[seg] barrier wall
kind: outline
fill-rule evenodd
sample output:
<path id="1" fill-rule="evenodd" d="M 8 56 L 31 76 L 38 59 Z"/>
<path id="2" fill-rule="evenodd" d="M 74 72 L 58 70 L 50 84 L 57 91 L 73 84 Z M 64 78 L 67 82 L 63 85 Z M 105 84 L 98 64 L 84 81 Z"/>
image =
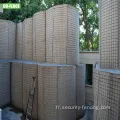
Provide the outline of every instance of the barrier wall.
<path id="1" fill-rule="evenodd" d="M 46 47 L 45 48 L 46 42 L 45 38 L 46 39 L 45 37 L 46 35 L 45 29 L 46 30 L 45 28 L 46 26 L 46 16 L 45 11 L 43 12 L 36 12 L 38 13 L 34 14 L 33 19 L 33 61 L 41 62 L 45 62 L 46 53 L 45 49 Z"/>
<path id="2" fill-rule="evenodd" d="M 81 107 L 81 108 L 79 111 L 78 109 L 76 115 L 77 113 L 77 120 L 78 120 L 84 116 L 85 115 L 85 111 L 86 110 L 82 109 L 82 106 L 85 106 L 85 65 L 79 64 L 81 65 L 77 65 L 76 68 L 76 105 Z"/>
<path id="3" fill-rule="evenodd" d="M 33 58 L 33 51 L 32 53 L 33 49 L 33 26 L 32 22 L 33 24 L 33 19 L 31 18 L 27 18 L 29 19 L 25 19 L 23 22 L 23 43 L 22 47 L 23 51 L 22 58 L 24 60 L 32 60 Z"/>
<path id="4" fill-rule="evenodd" d="M 119 90 L 120 84 L 120 72 L 119 70 L 105 69 L 94 69 L 94 74 L 93 72 L 94 79 L 93 77 L 94 81 L 94 104 L 95 106 L 99 106 L 100 109 L 98 110 L 95 109 L 94 112 L 94 120 L 100 119 L 101 120 L 119 120 L 119 112 L 120 102 L 119 104 L 120 98 L 120 88 Z M 106 109 L 101 109 L 101 106 L 110 106 Z"/>
<path id="5" fill-rule="evenodd" d="M 99 0 L 100 12 L 100 67 L 102 68 L 119 69 L 120 67 L 120 60 L 119 55 L 120 57 L 119 52 L 120 50 L 119 45 L 120 47 L 119 40 L 120 35 L 119 37 L 120 30 L 119 32 L 120 23 L 119 18 L 120 2 L 117 0 L 109 1 L 111 0 Z"/>
<path id="6" fill-rule="evenodd" d="M 10 21 L 4 20 L 0 20 L 0 59 L 14 59 L 15 57 L 15 36 L 16 38 L 15 34 L 16 28 L 16 24 Z"/>
<path id="7" fill-rule="evenodd" d="M 33 82 L 33 78 L 31 77 L 37 77 L 37 64 L 36 64 L 33 62 L 23 62 L 23 111 L 26 112 L 28 97 L 29 97 L 29 93 L 31 86 L 31 85 Z M 34 100 L 33 109 L 33 115 L 32 113 L 33 118 L 37 119 L 38 117 L 38 94 L 37 96 L 38 92 L 38 84 L 36 81 L 36 88 Z"/>
<path id="8" fill-rule="evenodd" d="M 68 5 L 58 5 L 51 8 L 46 11 L 46 62 L 50 63 L 67 64 L 79 64 L 79 15 L 76 9 Z"/>
<path id="9" fill-rule="evenodd" d="M 23 91 L 24 93 L 23 88 L 23 65 L 22 61 L 12 61 L 11 66 L 11 101 L 12 103 L 16 108 L 23 109 Z"/>
<path id="10" fill-rule="evenodd" d="M 84 105 L 85 99 L 84 93 L 85 93 L 84 79 L 85 75 L 84 71 L 85 69 L 83 65 L 78 65 L 77 68 L 73 65 L 79 64 L 79 15 L 76 9 L 68 5 L 58 5 L 51 8 L 44 12 L 39 12 L 34 15 L 33 18 L 27 18 L 22 22 L 17 24 L 17 31 L 16 30 L 16 24 L 12 22 L 0 20 L 0 42 L 1 40 L 0 47 L 0 59 L 14 59 L 16 54 L 16 58 L 18 61 L 14 60 L 10 60 L 11 64 L 11 76 L 7 74 L 7 76 L 5 70 L 3 74 L 2 72 L 4 67 L 5 66 L 1 67 L 0 77 L 6 80 L 6 76 L 8 81 L 10 77 L 11 77 L 11 92 L 10 89 L 10 82 L 9 85 L 9 92 L 6 88 L 6 97 L 0 98 L 3 102 L 3 99 L 9 97 L 5 102 L 0 104 L 6 104 L 9 100 L 11 95 L 11 101 L 14 106 L 21 109 L 26 112 L 28 97 L 31 86 L 32 81 L 32 77 L 37 77 L 36 90 L 33 108 L 33 118 L 41 120 L 74 120 L 76 119 L 76 110 L 66 109 L 62 109 L 56 108 L 56 104 L 59 107 L 66 106 L 76 106 L 76 101 L 79 106 Z M 78 119 L 85 113 L 81 110 L 77 112 Z M 76 100 L 76 86 L 77 87 L 77 102 Z M 16 40 L 15 39 L 15 34 L 17 33 Z M 48 62 L 52 64 L 45 63 L 45 62 Z M 81 104 L 79 100 L 79 99 L 81 99 Z M 32 62 L 36 60 L 37 62 Z M 43 64 L 38 62 L 43 62 Z M 52 63 L 57 63 L 53 65 Z M 77 75 L 77 80 L 75 79 Z M 4 88 L 3 82 L 2 84 Z"/>
<path id="11" fill-rule="evenodd" d="M 7 61 L 0 61 L 0 107 L 1 107 L 10 103 L 10 63 Z"/>
<path id="12" fill-rule="evenodd" d="M 76 105 L 75 85 L 75 67 L 71 66 L 63 65 L 53 65 L 49 64 L 47 65 L 41 65 L 43 66 L 38 65 L 38 116 L 39 120 L 60 120 L 58 119 L 65 120 L 75 120 L 76 118 L 76 111 L 75 109 L 71 110 L 67 109 L 68 110 L 62 109 L 57 109 L 56 106 L 61 106 L 59 107 L 66 106 L 72 106 Z"/>
<path id="13" fill-rule="evenodd" d="M 23 52 L 23 23 L 21 22 L 22 23 L 18 23 L 17 25 L 17 29 L 16 36 L 17 34 L 16 41 L 16 59 L 22 60 Z"/>

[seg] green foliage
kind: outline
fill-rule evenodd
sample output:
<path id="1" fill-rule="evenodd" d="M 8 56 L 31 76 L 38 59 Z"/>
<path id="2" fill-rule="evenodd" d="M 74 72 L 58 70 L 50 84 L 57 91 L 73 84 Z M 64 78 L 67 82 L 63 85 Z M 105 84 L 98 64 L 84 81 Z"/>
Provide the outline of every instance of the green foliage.
<path id="1" fill-rule="evenodd" d="M 21 0 L 21 9 L 17 10 L 4 10 L 4 13 L 0 15 L 0 19 L 4 19 L 11 20 L 15 22 L 20 22 L 24 20 L 26 18 L 32 17 L 36 12 L 45 10 L 55 5 L 64 4 L 69 4 L 77 8 L 80 14 L 80 29 L 81 27 L 80 36 L 80 47 L 83 52 L 83 50 L 92 51 L 97 51 L 99 47 L 99 43 L 98 22 L 98 5 L 97 0 Z M 6 0 L 7 3 L 8 2 L 16 2 L 19 0 Z"/>
<path id="2" fill-rule="evenodd" d="M 11 20 L 15 22 L 20 22 L 24 20 L 26 18 L 32 17 L 34 14 L 35 13 L 39 11 L 47 10 L 46 9 L 46 7 L 43 3 L 42 5 L 42 0 L 21 0 L 21 9 L 15 10 L 4 10 L 4 14 L 2 14 L 0 15 L 0 19 L 4 19 Z M 11 0 L 8 1 L 11 2 Z"/>
<path id="3" fill-rule="evenodd" d="M 82 50 L 93 51 L 98 51 L 99 45 L 99 39 L 98 26 L 99 28 L 98 24 L 99 26 L 98 21 L 98 4 L 96 2 L 98 1 L 90 0 L 81 0 L 80 5 L 80 25 L 81 29 L 80 36 L 80 40 L 81 50 L 84 51 Z"/>

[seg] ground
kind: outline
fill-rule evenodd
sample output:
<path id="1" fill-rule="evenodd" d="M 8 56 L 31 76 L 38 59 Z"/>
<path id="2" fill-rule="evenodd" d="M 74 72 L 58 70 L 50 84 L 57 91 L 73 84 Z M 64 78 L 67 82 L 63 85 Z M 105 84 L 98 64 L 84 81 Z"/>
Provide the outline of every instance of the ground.
<path id="1" fill-rule="evenodd" d="M 2 110 L 2 120 L 23 120 L 23 116 L 22 113 L 21 113 L 17 111 L 15 111 L 17 110 L 11 107 L 7 107 L 3 109 Z M 85 114 L 84 118 L 80 119 L 81 120 L 93 120 L 93 110 L 86 110 L 86 114 Z"/>

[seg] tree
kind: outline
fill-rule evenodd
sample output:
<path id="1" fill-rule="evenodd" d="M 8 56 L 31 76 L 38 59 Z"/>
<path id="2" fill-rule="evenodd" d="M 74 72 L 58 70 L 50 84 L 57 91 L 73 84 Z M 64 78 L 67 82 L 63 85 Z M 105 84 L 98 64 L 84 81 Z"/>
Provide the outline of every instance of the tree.
<path id="1" fill-rule="evenodd" d="M 99 46 L 99 39 L 98 26 L 99 28 L 98 24 L 99 26 L 98 21 L 98 3 L 97 5 L 96 1 L 91 0 L 87 1 L 89 0 L 81 0 L 80 7 L 80 26 L 81 30 L 80 35 L 80 40 L 81 50 L 94 51 L 98 50 Z"/>
<path id="2" fill-rule="evenodd" d="M 80 38 L 79 36 L 80 43 L 80 47 L 83 52 L 83 50 L 92 51 L 97 51 L 99 47 L 99 43 L 98 22 L 98 1 L 96 0 L 21 0 L 21 9 L 17 10 L 4 10 L 4 12 L 1 16 L 0 14 L 0 19 L 4 19 L 11 20 L 15 22 L 20 22 L 24 20 L 26 18 L 32 17 L 34 14 L 35 13 L 39 11 L 45 10 L 55 5 L 64 4 L 69 4 L 77 8 L 80 14 Z M 5 0 L 8 2 L 14 2 L 19 0 Z"/>

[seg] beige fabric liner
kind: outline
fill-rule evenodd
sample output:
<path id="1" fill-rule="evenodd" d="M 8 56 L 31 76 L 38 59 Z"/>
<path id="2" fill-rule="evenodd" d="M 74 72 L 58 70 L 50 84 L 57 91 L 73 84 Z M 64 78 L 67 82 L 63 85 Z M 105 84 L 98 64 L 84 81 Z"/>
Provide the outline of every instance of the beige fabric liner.
<path id="1" fill-rule="evenodd" d="M 29 65 L 29 62 L 24 62 L 23 65 L 23 109 L 25 113 L 26 111 L 28 98 L 29 96 L 29 91 L 31 87 L 31 84 L 33 81 L 32 77 L 37 77 L 37 64 L 30 63 Z M 33 109 L 33 118 L 37 119 L 37 115 L 38 117 L 37 113 L 38 111 L 36 110 L 38 110 L 37 106 L 38 108 L 37 100 L 38 102 L 37 91 L 37 86 L 36 88 L 34 100 Z M 38 84 L 39 83 L 36 83 L 36 87 Z"/>
<path id="2" fill-rule="evenodd" d="M 79 56 L 79 15 L 76 9 L 68 5 L 58 5 L 51 8 L 46 11 L 46 61 L 49 63 L 67 64 L 79 64 L 79 60 L 78 62 Z"/>
<path id="3" fill-rule="evenodd" d="M 12 62 L 11 65 L 11 97 L 12 103 L 16 108 L 23 109 L 23 91 L 24 93 L 23 88 L 23 74 L 22 76 L 23 72 L 22 74 L 23 70 L 23 63 L 21 62 Z"/>
<path id="4" fill-rule="evenodd" d="M 18 23 L 17 26 L 17 31 L 16 35 L 17 33 L 16 42 L 16 59 L 22 60 L 22 55 L 23 51 L 22 53 L 23 49 L 23 23 L 21 22 L 22 23 Z"/>
<path id="5" fill-rule="evenodd" d="M 76 111 L 74 110 L 56 110 L 56 105 L 61 106 L 72 106 L 76 104 L 75 97 L 75 68 L 72 66 L 67 66 L 65 65 L 61 66 L 55 65 L 57 66 L 48 65 L 46 66 L 42 65 L 38 65 L 38 119 L 41 120 L 75 120 L 76 118 Z"/>
<path id="6" fill-rule="evenodd" d="M 46 20 L 45 21 L 46 15 L 44 10 L 44 12 L 42 11 L 40 12 L 36 12 L 38 13 L 34 14 L 33 19 L 33 61 L 41 62 L 45 62 L 45 54 L 46 56 L 45 49 L 45 34 L 46 36 L 45 32 L 45 30 L 46 24 L 45 26 L 46 22 L 45 24 Z"/>
<path id="7" fill-rule="evenodd" d="M 16 24 L 10 21 L 4 20 L 0 20 L 0 59 L 14 59 L 15 57 L 15 38 Z"/>
<path id="8" fill-rule="evenodd" d="M 81 64 L 79 65 L 77 65 L 76 68 L 76 105 L 81 107 L 84 106 L 85 106 L 85 65 Z M 84 116 L 85 112 L 85 110 L 84 109 L 80 109 L 79 111 L 78 109 L 76 115 L 77 113 L 77 120 L 78 120 L 82 117 Z"/>
<path id="9" fill-rule="evenodd" d="M 1 62 L 0 60 L 0 107 L 1 107 L 8 104 L 9 102 L 10 104 L 10 63 L 8 62 Z"/>
<path id="10" fill-rule="evenodd" d="M 110 70 L 98 69 L 94 69 L 93 77 L 94 83 L 94 105 L 97 106 L 101 107 L 102 106 L 110 106 L 110 109 L 106 109 L 94 110 L 94 119 L 111 120 L 119 120 L 119 111 L 120 103 L 119 105 L 120 93 L 120 88 L 119 90 L 120 84 L 120 79 L 119 81 L 120 75 L 120 71 L 117 70 L 117 72 L 114 70 L 112 70 L 112 73 Z"/>
<path id="11" fill-rule="evenodd" d="M 23 50 L 22 59 L 25 60 L 32 60 L 33 58 L 32 50 L 33 48 L 33 29 L 32 22 L 32 18 L 27 18 L 29 19 L 25 19 L 23 22 Z"/>
<path id="12" fill-rule="evenodd" d="M 120 2 L 117 0 L 112 1 L 106 0 L 101 0 L 99 1 L 100 11 L 100 26 L 99 24 L 100 28 L 100 66 L 101 68 L 112 69 L 119 69 L 120 67 L 120 60 L 119 55 L 120 57 L 119 53 L 120 49 L 119 50 L 120 43 L 119 41 L 120 37 L 119 39 L 120 30 L 119 32 L 120 23 L 119 16 L 120 18 L 119 13 L 120 9 L 119 5 L 120 7 Z"/>

